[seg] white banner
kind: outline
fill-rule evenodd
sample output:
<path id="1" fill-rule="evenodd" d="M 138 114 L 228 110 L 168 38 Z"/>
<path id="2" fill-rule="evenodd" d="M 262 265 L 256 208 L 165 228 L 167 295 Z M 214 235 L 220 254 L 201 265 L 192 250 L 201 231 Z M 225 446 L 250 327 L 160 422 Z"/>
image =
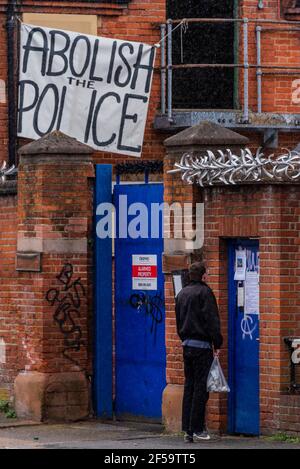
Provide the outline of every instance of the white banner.
<path id="1" fill-rule="evenodd" d="M 141 155 L 152 81 L 156 47 L 140 43 L 105 38 L 23 24 L 21 30 L 20 73 L 18 127 L 18 136 L 35 140 L 57 129 L 97 150 L 139 157 Z"/>

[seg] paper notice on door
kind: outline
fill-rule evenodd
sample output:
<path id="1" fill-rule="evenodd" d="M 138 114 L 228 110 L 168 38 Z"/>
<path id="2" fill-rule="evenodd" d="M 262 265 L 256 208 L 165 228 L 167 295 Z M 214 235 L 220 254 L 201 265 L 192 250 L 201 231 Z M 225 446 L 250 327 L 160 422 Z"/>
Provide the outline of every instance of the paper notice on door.
<path id="1" fill-rule="evenodd" d="M 245 293 L 244 286 L 239 286 L 238 289 L 238 308 L 244 308 L 245 302 Z"/>
<path id="2" fill-rule="evenodd" d="M 245 292 L 245 314 L 247 315 L 254 314 L 259 315 L 259 276 L 258 272 L 252 272 L 246 271 Z"/>
<path id="3" fill-rule="evenodd" d="M 157 255 L 132 255 L 132 290 L 157 290 L 158 282 L 158 274 L 157 259 Z"/>
<path id="4" fill-rule="evenodd" d="M 246 263 L 247 255 L 246 250 L 236 250 L 236 256 L 235 271 L 235 275 L 234 280 L 237 281 L 245 281 L 246 275 Z"/>

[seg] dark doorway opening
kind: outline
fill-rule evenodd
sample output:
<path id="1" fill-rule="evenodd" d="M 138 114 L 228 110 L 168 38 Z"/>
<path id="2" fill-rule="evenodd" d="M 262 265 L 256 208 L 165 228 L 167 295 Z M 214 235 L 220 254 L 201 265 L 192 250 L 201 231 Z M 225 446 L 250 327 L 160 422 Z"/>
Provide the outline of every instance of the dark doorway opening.
<path id="1" fill-rule="evenodd" d="M 235 109 L 235 91 L 236 73 L 234 68 L 214 68 L 194 69 L 173 69 L 173 108 L 178 109 Z M 209 64 L 235 64 L 235 54 L 237 31 L 234 23 L 202 24 L 189 23 L 188 31 L 184 33 L 178 28 L 173 35 L 173 64 L 198 64 L 202 63 Z M 171 19 L 196 18 L 234 18 L 236 14 L 236 0 L 167 0 L 167 16 Z"/>

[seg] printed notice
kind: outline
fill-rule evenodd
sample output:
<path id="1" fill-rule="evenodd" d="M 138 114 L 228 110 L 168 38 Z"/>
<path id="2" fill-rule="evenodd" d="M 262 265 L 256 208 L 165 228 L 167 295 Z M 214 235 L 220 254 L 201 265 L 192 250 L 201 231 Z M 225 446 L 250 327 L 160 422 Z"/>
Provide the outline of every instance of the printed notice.
<path id="1" fill-rule="evenodd" d="M 237 281 L 245 281 L 246 273 L 246 263 L 247 257 L 246 250 L 236 250 L 236 258 L 235 271 L 235 275 L 234 280 Z"/>
<path id="2" fill-rule="evenodd" d="M 132 255 L 132 286 L 133 290 L 157 290 L 157 255 Z"/>
<path id="3" fill-rule="evenodd" d="M 175 297 L 177 297 L 180 292 L 181 291 L 183 287 L 182 283 L 182 279 L 181 275 L 174 275 L 173 277 L 174 289 L 175 293 Z"/>
<path id="4" fill-rule="evenodd" d="M 245 314 L 247 315 L 254 314 L 259 315 L 259 276 L 258 272 L 252 272 L 246 271 L 245 294 Z"/>

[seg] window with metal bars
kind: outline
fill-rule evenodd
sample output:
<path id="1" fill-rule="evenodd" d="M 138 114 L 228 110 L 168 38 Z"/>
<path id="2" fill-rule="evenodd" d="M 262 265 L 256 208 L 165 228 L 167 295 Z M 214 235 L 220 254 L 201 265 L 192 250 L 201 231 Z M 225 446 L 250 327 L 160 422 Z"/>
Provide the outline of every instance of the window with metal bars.
<path id="1" fill-rule="evenodd" d="M 235 88 L 236 78 L 236 71 L 232 68 L 178 68 L 174 67 L 173 74 L 173 109 L 234 109 L 236 105 L 236 92 Z M 185 33 L 179 28 L 173 33 L 173 64 L 233 64 L 235 60 L 235 42 L 237 36 L 234 23 L 194 23 L 189 23 L 188 29 Z M 192 0 L 167 0 L 167 17 L 173 20 L 187 18 L 235 18 L 237 0 Z"/>
<path id="2" fill-rule="evenodd" d="M 293 14 L 293 10 L 295 9 L 299 9 L 300 7 L 300 0 L 281 0 L 281 12 L 284 14 Z"/>

